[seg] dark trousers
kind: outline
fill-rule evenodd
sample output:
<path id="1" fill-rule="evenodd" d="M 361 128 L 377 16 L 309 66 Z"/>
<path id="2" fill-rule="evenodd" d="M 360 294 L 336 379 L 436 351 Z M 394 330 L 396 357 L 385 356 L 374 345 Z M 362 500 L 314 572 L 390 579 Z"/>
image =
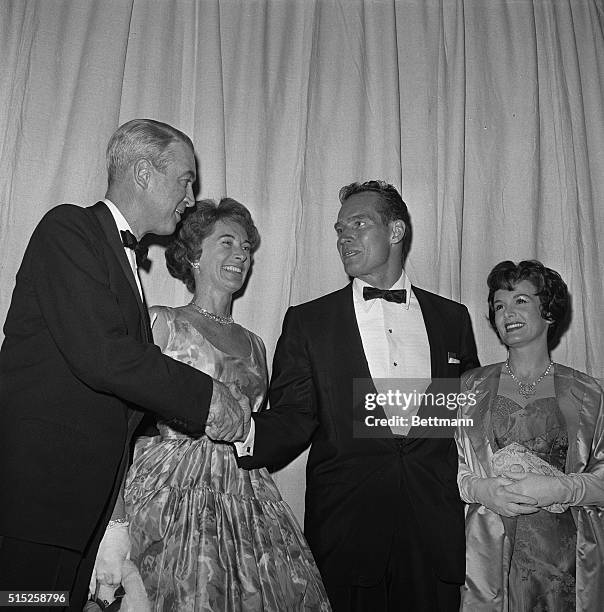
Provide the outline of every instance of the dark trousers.
<path id="1" fill-rule="evenodd" d="M 423 536 L 427 527 L 419 524 L 414 515 L 406 489 L 401 482 L 397 516 L 399 520 L 396 525 L 385 573 L 375 585 L 368 586 L 350 585 L 331 585 L 328 580 L 325 585 L 334 612 L 458 612 L 460 605 L 460 584 L 443 583 L 434 572 L 431 551 L 427 550 L 423 541 Z"/>
<path id="2" fill-rule="evenodd" d="M 391 579 L 385 579 L 373 587 L 362 587 L 356 586 L 327 589 L 333 612 L 458 612 L 460 605 L 460 586 L 447 584 L 437 580 L 432 586 L 433 590 L 433 595 L 417 597 L 412 586 L 410 591 L 403 593 L 403 583 L 396 589 Z"/>
<path id="3" fill-rule="evenodd" d="M 409 538 L 401 537 L 399 532 L 393 540 L 393 546 L 385 573 L 379 582 L 371 586 L 348 585 L 344 586 L 336 586 L 326 583 L 325 586 L 334 612 L 458 612 L 460 605 L 460 585 L 444 583 L 434 574 L 430 562 L 425 559 L 425 555 L 409 544 Z"/>
<path id="4" fill-rule="evenodd" d="M 73 550 L 7 537 L 0 536 L 0 590 L 9 591 L 66 591 L 70 593 L 70 607 L 32 607 L 30 610 L 54 612 L 61 610 L 81 611 L 87 598 L 89 583 L 96 555 L 96 546 L 93 554 L 89 556 Z M 30 609 L 24 606 L 19 609 Z"/>
<path id="5" fill-rule="evenodd" d="M 74 612 L 81 612 L 88 597 L 89 585 L 98 549 L 114 507 L 120 488 L 120 484 L 128 464 L 129 449 L 125 449 L 116 477 L 116 484 L 107 502 L 86 548 L 83 552 L 0 535 L 0 591 L 21 590 L 58 590 L 70 592 L 70 606 L 63 609 Z M 47 608 L 37 606 L 30 608 L 37 612 L 44 610 L 56 612 L 62 609 L 56 606 Z M 23 611 L 29 608 L 21 607 Z"/>

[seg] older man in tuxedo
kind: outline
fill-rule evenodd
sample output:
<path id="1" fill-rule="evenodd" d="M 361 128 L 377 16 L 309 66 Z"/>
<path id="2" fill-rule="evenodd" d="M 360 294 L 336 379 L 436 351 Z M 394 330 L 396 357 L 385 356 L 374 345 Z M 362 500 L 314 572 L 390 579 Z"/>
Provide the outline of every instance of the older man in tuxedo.
<path id="1" fill-rule="evenodd" d="M 464 531 L 463 508 L 456 485 L 457 455 L 452 437 L 435 437 L 418 434 L 406 427 L 363 433 L 363 398 L 354 395 L 354 381 L 375 392 L 378 379 L 424 379 L 437 385 L 436 379 L 457 380 L 463 371 L 479 365 L 469 315 L 464 306 L 411 285 L 403 269 L 411 228 L 408 211 L 396 188 L 379 180 L 345 186 L 340 192 L 341 206 L 335 226 L 338 250 L 346 271 L 354 280 L 343 289 L 288 310 L 275 354 L 270 396 L 271 409 L 253 416 L 253 455 L 239 459 L 242 467 L 277 466 L 286 463 L 312 440 L 307 466 L 305 531 L 335 611 L 388 610 L 454 611 L 459 608 L 459 587 L 464 581 Z"/>
<path id="2" fill-rule="evenodd" d="M 236 441 L 247 431 L 248 406 L 240 406 L 222 384 L 186 365 L 164 355 L 153 343 L 136 261 L 141 252 L 139 241 L 146 233 L 172 234 L 185 208 L 194 203 L 192 185 L 196 178 L 194 151 L 190 138 L 170 125 L 140 118 L 122 125 L 112 137 L 107 148 L 108 188 L 106 199 L 88 208 L 64 204 L 49 211 L 35 229 L 21 264 L 5 326 L 0 359 L 0 590 L 71 590 L 71 609 L 82 610 L 99 542 L 110 519 L 128 461 L 130 440 L 145 411 L 150 412 L 191 434 L 208 433 L 217 440 Z"/>

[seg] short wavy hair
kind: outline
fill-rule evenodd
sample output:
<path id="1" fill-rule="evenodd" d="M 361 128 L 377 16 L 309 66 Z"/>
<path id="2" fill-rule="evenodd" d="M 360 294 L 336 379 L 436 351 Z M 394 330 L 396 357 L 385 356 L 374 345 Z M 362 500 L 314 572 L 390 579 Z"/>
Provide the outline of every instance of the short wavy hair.
<path id="1" fill-rule="evenodd" d="M 403 239 L 403 261 L 405 260 L 410 248 L 412 235 L 412 229 L 410 217 L 408 209 L 400 194 L 394 186 L 382 180 L 372 180 L 361 183 L 354 182 L 341 188 L 339 192 L 339 199 L 342 204 L 353 195 L 365 192 L 374 192 L 378 194 L 380 198 L 380 208 L 378 212 L 384 224 L 388 224 L 391 221 L 402 220 L 405 225 L 405 233 Z"/>
<path id="2" fill-rule="evenodd" d="M 570 299 L 567 286 L 558 272 L 546 267 L 540 262 L 536 260 L 529 260 L 521 261 L 516 265 L 511 261 L 507 260 L 499 263 L 492 269 L 487 278 L 487 283 L 489 290 L 488 298 L 489 314 L 489 320 L 493 329 L 497 332 L 495 322 L 494 295 L 497 290 L 513 290 L 518 283 L 524 280 L 530 281 L 536 289 L 536 294 L 540 300 L 540 312 L 542 317 L 550 322 L 547 338 L 549 348 L 555 346 L 568 324 L 570 312 Z"/>
<path id="3" fill-rule="evenodd" d="M 106 152 L 106 159 L 109 184 L 119 179 L 135 160 L 146 156 L 157 170 L 163 171 L 172 159 L 172 153 L 166 150 L 174 142 L 183 142 L 194 151 L 193 145 L 189 137 L 179 130 L 165 123 L 149 119 L 133 119 L 119 127 L 110 138 Z"/>
<path id="4" fill-rule="evenodd" d="M 246 230 L 252 254 L 260 244 L 259 234 L 249 211 L 244 205 L 233 199 L 225 197 L 217 204 L 213 199 L 207 199 L 196 202 L 195 207 L 188 209 L 175 238 L 168 246 L 165 252 L 167 268 L 171 275 L 184 283 L 192 294 L 195 290 L 195 282 L 192 270 L 192 263 L 198 260 L 202 252 L 202 241 L 211 234 L 217 221 L 229 221 L 239 223 Z"/>

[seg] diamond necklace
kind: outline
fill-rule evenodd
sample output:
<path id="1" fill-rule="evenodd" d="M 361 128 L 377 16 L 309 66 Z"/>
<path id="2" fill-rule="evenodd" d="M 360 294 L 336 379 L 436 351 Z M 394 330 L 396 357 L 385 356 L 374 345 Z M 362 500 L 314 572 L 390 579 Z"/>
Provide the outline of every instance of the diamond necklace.
<path id="1" fill-rule="evenodd" d="M 229 315 L 227 316 L 222 316 L 211 312 L 199 306 L 192 301 L 188 304 L 193 307 L 197 312 L 205 317 L 210 319 L 216 322 L 221 325 L 231 325 L 234 321 L 233 317 Z"/>
<path id="2" fill-rule="evenodd" d="M 517 378 L 511 369 L 509 363 L 509 356 L 505 363 L 507 371 L 511 377 L 517 384 L 519 388 L 518 393 L 526 399 L 534 395 L 535 395 L 537 385 L 547 376 L 555 362 L 550 360 L 550 362 L 543 374 L 531 383 L 524 383 Z"/>

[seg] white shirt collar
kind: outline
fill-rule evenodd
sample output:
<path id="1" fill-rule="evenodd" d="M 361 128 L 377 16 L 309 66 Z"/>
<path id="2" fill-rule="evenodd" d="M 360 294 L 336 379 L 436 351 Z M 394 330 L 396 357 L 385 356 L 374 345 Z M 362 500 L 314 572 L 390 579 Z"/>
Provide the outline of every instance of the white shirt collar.
<path id="1" fill-rule="evenodd" d="M 358 278 L 354 278 L 352 283 L 353 295 L 353 300 L 358 306 L 362 307 L 365 312 L 369 312 L 377 300 L 365 300 L 363 296 L 363 287 L 372 285 Z M 402 307 L 408 309 L 411 293 L 411 283 L 404 270 L 402 270 L 401 274 L 397 281 L 389 288 L 393 290 L 404 289 L 407 291 L 407 299 L 405 304 L 401 304 Z"/>
<path id="2" fill-rule="evenodd" d="M 115 204 L 108 199 L 105 198 L 103 201 L 107 206 L 113 217 L 117 227 L 118 235 L 122 231 L 127 230 L 132 231 L 131 227 L 123 215 L 115 205 Z M 131 249 L 124 247 L 124 250 L 133 273 L 138 290 L 141 297 L 144 301 L 141 283 L 138 273 L 138 268 L 134 251 Z"/>
<path id="3" fill-rule="evenodd" d="M 118 231 L 127 230 L 132 231 L 131 227 L 121 212 L 113 202 L 106 198 L 103 201 L 109 209 L 115 221 Z"/>

